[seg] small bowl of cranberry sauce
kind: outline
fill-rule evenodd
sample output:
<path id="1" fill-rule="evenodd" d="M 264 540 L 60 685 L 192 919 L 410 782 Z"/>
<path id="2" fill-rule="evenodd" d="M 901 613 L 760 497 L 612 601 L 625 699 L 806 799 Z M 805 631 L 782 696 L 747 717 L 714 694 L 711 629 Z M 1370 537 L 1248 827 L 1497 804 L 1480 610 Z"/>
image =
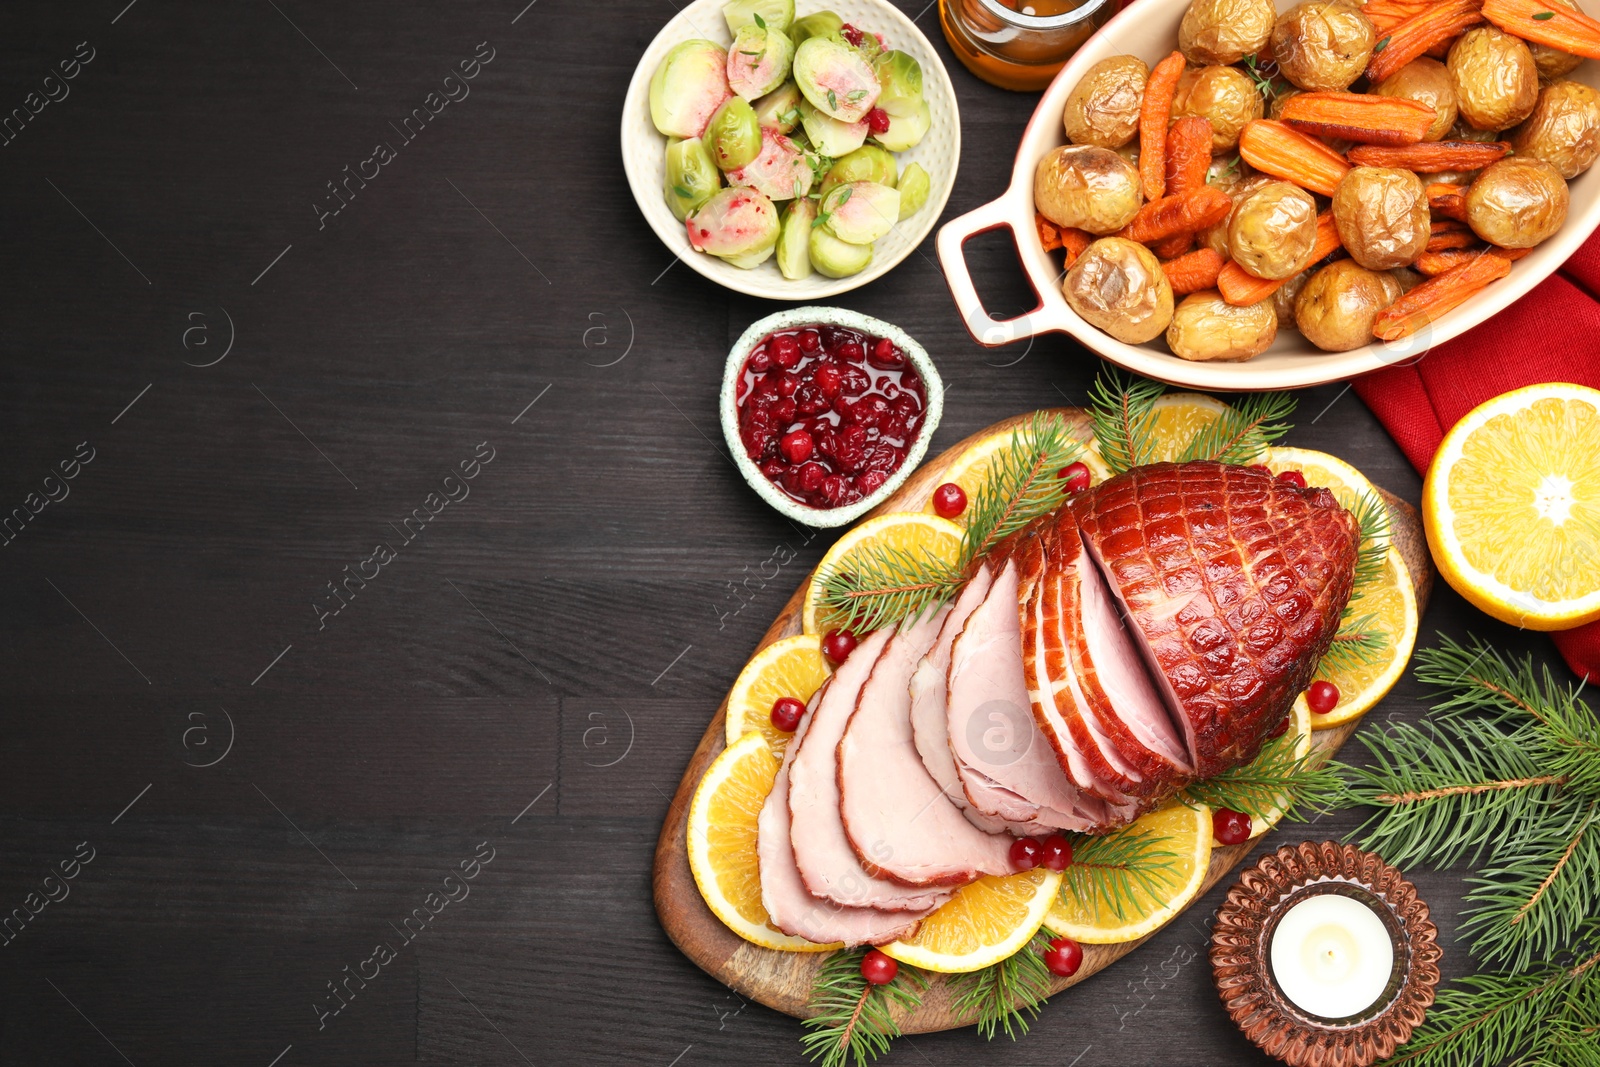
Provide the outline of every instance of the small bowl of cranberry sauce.
<path id="1" fill-rule="evenodd" d="M 768 503 L 793 520 L 819 528 L 848 524 L 890 496 L 919 464 L 942 414 L 943 386 L 930 357 L 918 343 L 895 325 L 846 309 L 802 306 L 754 322 L 730 353 L 721 393 L 721 419 L 727 443 L 745 479 Z"/>

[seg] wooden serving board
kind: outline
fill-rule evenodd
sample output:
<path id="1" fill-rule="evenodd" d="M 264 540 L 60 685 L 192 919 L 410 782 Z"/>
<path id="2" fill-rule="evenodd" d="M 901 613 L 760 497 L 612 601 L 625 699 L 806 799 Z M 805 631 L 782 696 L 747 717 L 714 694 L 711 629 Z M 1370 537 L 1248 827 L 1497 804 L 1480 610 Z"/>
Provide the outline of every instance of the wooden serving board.
<path id="1" fill-rule="evenodd" d="M 679 784 L 658 839 L 653 872 L 654 903 L 664 929 L 675 944 L 702 969 L 743 996 L 800 1019 L 806 1017 L 814 976 L 827 954 L 784 952 L 757 947 L 732 932 L 705 906 L 691 873 L 686 848 L 686 825 L 691 798 L 707 767 L 724 748 L 726 696 L 711 720 Z M 974 442 L 995 432 L 1016 429 L 1032 419 L 1032 412 L 995 423 L 923 464 L 898 491 L 870 514 L 922 510 L 951 462 Z M 1394 543 L 1407 564 L 1416 587 L 1420 615 L 1431 589 L 1433 572 L 1417 512 L 1410 505 L 1380 490 L 1390 510 Z M 898 1019 L 904 1032 L 917 1033 L 972 1025 L 976 1016 L 955 1011 L 943 976 L 930 974 L 931 982 L 918 1009 Z M 1052 995 L 1090 976 L 1142 945 L 1142 940 L 1112 945 L 1084 945 L 1084 961 L 1076 976 L 1053 980 Z M 802 632 L 801 611 L 810 576 L 798 587 L 755 649 Z M 1214 848 L 1204 888 L 1213 887 L 1259 843 L 1259 839 L 1238 845 Z M 1358 726 L 1360 720 L 1313 734 L 1313 750 L 1331 756 Z M 1092 436 L 1087 415 L 1078 408 L 1057 408 L 1074 434 L 1087 443 Z"/>

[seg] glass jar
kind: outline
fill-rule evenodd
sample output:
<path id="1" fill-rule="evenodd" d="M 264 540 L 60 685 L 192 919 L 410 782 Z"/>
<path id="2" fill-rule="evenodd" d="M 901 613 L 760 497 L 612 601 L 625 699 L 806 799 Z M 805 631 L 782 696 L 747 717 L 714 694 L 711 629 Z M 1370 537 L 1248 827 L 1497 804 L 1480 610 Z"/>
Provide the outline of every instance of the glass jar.
<path id="1" fill-rule="evenodd" d="M 1125 0 L 1007 0 L 1014 7 L 996 0 L 939 0 L 940 23 L 956 56 L 974 75 L 991 84 L 1017 91 L 1037 91 L 1045 88 L 1077 48 L 1123 5 Z"/>

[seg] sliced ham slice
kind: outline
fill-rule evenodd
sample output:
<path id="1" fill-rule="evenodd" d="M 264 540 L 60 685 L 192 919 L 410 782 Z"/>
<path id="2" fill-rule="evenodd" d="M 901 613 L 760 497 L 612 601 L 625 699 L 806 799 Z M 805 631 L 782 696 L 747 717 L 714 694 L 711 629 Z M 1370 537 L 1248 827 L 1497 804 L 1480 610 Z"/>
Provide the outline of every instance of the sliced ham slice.
<path id="1" fill-rule="evenodd" d="M 1015 559 L 1007 559 L 982 602 L 969 618 L 953 644 L 947 676 L 949 741 L 964 788 L 976 808 L 1009 821 L 1076 830 L 1088 829 L 1094 823 L 1081 812 L 1085 797 L 1066 777 L 1033 719 L 1024 677 L 1018 609 L 1018 571 Z"/>
<path id="2" fill-rule="evenodd" d="M 933 646 L 951 609 L 927 614 L 893 636 L 884 647 L 861 691 L 836 753 L 842 822 L 855 853 L 868 873 L 911 887 L 962 886 L 986 874 L 1010 874 L 1010 836 L 987 833 L 974 826 L 941 790 L 923 764 L 912 737 L 910 683 L 919 663 Z"/>
<path id="3" fill-rule="evenodd" d="M 772 788 L 758 818 L 757 852 L 763 903 L 771 923 L 785 933 L 822 944 L 842 942 L 848 945 L 881 944 L 915 933 L 923 912 L 883 912 L 868 908 L 843 907 L 811 895 L 805 887 L 796 863 L 791 840 L 788 804 L 789 768 L 812 716 L 808 713 L 789 744 Z M 814 698 L 810 707 L 813 712 L 819 699 Z"/>
<path id="4" fill-rule="evenodd" d="M 867 636 L 839 667 L 808 719 L 806 731 L 789 744 L 796 754 L 789 766 L 788 797 L 791 842 L 797 867 L 807 892 L 844 906 L 874 908 L 886 911 L 923 912 L 948 900 L 950 891 L 906 887 L 873 875 L 862 866 L 846 834 L 841 817 L 836 752 L 860 692 L 893 631 L 886 627 Z"/>

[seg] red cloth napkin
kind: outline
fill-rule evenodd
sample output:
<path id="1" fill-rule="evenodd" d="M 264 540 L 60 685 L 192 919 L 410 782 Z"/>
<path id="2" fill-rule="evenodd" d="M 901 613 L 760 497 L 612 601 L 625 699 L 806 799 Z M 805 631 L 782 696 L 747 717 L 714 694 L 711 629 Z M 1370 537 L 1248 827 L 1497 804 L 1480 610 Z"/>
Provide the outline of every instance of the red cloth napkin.
<path id="1" fill-rule="evenodd" d="M 1353 388 L 1393 436 L 1419 472 L 1425 472 L 1445 433 L 1474 407 L 1490 398 L 1527 385 L 1557 380 L 1600 389 L 1600 235 L 1597 231 L 1562 268 L 1519 301 L 1470 332 L 1434 348 L 1414 362 L 1377 371 L 1354 381 Z M 1552 635 L 1559 651 L 1577 674 L 1600 683 L 1600 622 Z"/>

